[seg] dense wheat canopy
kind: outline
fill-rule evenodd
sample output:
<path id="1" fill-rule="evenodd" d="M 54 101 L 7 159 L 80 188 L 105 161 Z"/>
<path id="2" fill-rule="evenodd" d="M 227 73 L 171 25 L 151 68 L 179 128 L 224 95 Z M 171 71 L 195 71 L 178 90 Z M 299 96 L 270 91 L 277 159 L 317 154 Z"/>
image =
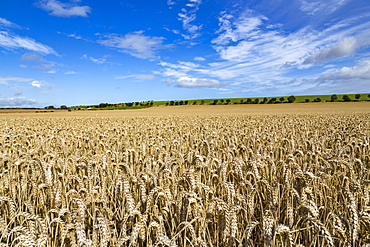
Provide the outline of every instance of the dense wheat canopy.
<path id="1" fill-rule="evenodd" d="M 0 246 L 360 246 L 370 242 L 370 176 L 369 172 L 370 114 L 349 114 L 285 115 L 270 116 L 220 115 L 215 116 L 85 117 L 0 118 Z"/>

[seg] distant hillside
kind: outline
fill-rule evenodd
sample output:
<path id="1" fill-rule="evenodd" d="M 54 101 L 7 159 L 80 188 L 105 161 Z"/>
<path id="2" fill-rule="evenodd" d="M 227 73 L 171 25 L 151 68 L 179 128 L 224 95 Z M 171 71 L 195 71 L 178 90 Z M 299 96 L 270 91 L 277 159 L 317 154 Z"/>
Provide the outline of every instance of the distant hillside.
<path id="1" fill-rule="evenodd" d="M 95 105 L 75 106 L 69 107 L 69 109 L 76 110 L 101 110 L 130 109 L 138 109 L 155 106 L 164 106 L 187 105 L 199 105 L 244 104 L 269 104 L 292 103 L 317 102 L 322 102 L 333 101 L 332 99 L 333 95 L 306 95 L 302 96 L 286 96 L 264 97 L 229 98 L 207 99 L 200 99 L 178 100 L 156 101 L 135 102 L 119 103 L 100 103 L 99 105 Z M 361 94 L 337 94 L 334 98 L 334 102 L 355 101 L 370 101 L 370 93 L 363 93 Z"/>

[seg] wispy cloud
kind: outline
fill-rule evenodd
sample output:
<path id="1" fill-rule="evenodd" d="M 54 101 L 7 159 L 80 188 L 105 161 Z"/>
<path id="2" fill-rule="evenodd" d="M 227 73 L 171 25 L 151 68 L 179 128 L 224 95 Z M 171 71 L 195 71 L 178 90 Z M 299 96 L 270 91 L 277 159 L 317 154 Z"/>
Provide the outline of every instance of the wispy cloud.
<path id="1" fill-rule="evenodd" d="M 16 83 L 26 83 L 32 86 L 32 87 L 39 88 L 46 86 L 50 87 L 54 85 L 42 80 L 36 80 L 31 78 L 13 77 L 0 77 L 0 84 L 9 85 Z"/>
<path id="2" fill-rule="evenodd" d="M 136 33 L 131 33 L 124 35 L 119 35 L 115 34 L 105 35 L 104 38 L 99 40 L 98 42 L 103 45 L 119 49 L 119 51 L 129 54 L 135 57 L 143 59 L 154 58 L 157 50 L 164 48 L 163 42 L 165 38 L 161 37 L 149 36 L 144 35 L 142 32 L 134 32 Z"/>
<path id="3" fill-rule="evenodd" d="M 47 55 L 48 54 L 56 54 L 56 52 L 50 47 L 27 37 L 23 37 L 12 34 L 6 31 L 0 31 L 0 46 L 7 49 L 24 49 L 36 52 Z"/>
<path id="4" fill-rule="evenodd" d="M 30 78 L 13 77 L 0 77 L 0 84 L 8 85 L 8 83 L 13 82 L 29 82 L 35 80 Z"/>
<path id="5" fill-rule="evenodd" d="M 203 27 L 202 24 L 193 24 L 193 23 L 196 19 L 196 13 L 199 9 L 200 4 L 201 5 L 202 1 L 200 0 L 189 0 L 189 3 L 185 5 L 189 9 L 183 8 L 182 9 L 180 13 L 178 13 L 178 20 L 182 22 L 182 26 L 183 28 L 186 32 L 186 34 L 182 34 L 177 30 L 172 30 L 172 32 L 179 34 L 184 38 L 190 40 L 190 39 L 194 39 L 200 36 L 200 31 Z"/>
<path id="6" fill-rule="evenodd" d="M 263 23 L 263 21 L 268 19 L 264 16 L 253 16 L 250 11 L 245 11 L 247 12 L 243 14 L 235 20 L 235 16 L 223 12 L 219 18 L 219 23 L 220 29 L 216 32 L 220 35 L 218 37 L 212 40 L 212 43 L 219 45 L 226 45 L 231 42 L 235 42 L 246 39 L 256 36 L 260 33 L 259 28 Z"/>
<path id="7" fill-rule="evenodd" d="M 0 106 L 3 107 L 29 107 L 34 106 L 37 102 L 36 100 L 32 99 L 28 99 L 24 97 L 15 97 L 13 98 L 0 98 Z"/>
<path id="8" fill-rule="evenodd" d="M 20 26 L 4 18 L 1 18 L 0 16 L 0 27 L 16 28 L 21 28 Z"/>
<path id="9" fill-rule="evenodd" d="M 301 0 L 300 3 L 300 9 L 304 12 L 309 15 L 315 15 L 325 10 L 326 14 L 334 12 L 336 10 L 343 5 L 349 1 L 347 0 L 328 0 L 324 1 L 318 0 Z"/>
<path id="10" fill-rule="evenodd" d="M 148 74 L 134 74 L 136 75 L 121 76 L 117 76 L 113 79 L 124 79 L 133 78 L 139 80 L 144 80 L 142 81 L 148 80 L 152 80 L 156 78 L 154 75 Z"/>
<path id="11" fill-rule="evenodd" d="M 42 55 L 38 53 L 34 52 L 28 52 L 24 54 L 23 54 L 21 58 L 21 61 L 28 61 L 41 63 L 45 61 Z"/>
<path id="12" fill-rule="evenodd" d="M 43 1 L 39 1 L 37 5 L 41 8 L 51 13 L 49 14 L 51 15 L 61 17 L 71 17 L 73 16 L 88 17 L 88 13 L 91 13 L 91 8 L 88 6 L 81 6 L 77 4 L 81 1 L 75 1 L 68 3 L 64 3 L 54 0 L 41 0 Z"/>
<path id="13" fill-rule="evenodd" d="M 115 64 L 113 63 L 108 61 L 107 58 L 110 56 L 108 55 L 104 55 L 104 56 L 100 58 L 96 58 L 89 56 L 86 54 L 85 54 L 80 58 L 83 59 L 87 59 L 91 61 L 96 64 Z"/>
<path id="14" fill-rule="evenodd" d="M 67 71 L 63 74 L 69 75 L 73 75 L 78 73 L 74 71 L 73 71 Z"/>
<path id="15" fill-rule="evenodd" d="M 195 78 L 185 77 L 181 77 L 177 79 L 176 82 L 179 87 L 198 88 L 208 88 L 221 87 L 226 85 L 230 83 L 231 82 L 220 82 L 219 80 L 202 78 Z"/>
<path id="16" fill-rule="evenodd" d="M 206 59 L 202 57 L 197 57 L 199 56 L 193 58 L 195 59 L 193 60 L 198 61 L 205 61 Z"/>

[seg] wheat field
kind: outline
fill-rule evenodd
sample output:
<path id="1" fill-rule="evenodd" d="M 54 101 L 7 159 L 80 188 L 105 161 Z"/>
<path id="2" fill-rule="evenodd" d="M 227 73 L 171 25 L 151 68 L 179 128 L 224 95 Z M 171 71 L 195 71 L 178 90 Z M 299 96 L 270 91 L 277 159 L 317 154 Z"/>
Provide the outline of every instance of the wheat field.
<path id="1" fill-rule="evenodd" d="M 230 246 L 365 246 L 370 244 L 370 112 L 367 106 L 360 108 L 304 112 L 297 110 L 259 114 L 236 110 L 231 106 L 221 106 L 222 111 L 210 112 L 208 108 L 177 108 L 178 113 L 183 109 L 184 114 L 177 114 L 158 108 L 137 113 L 125 111 L 115 112 L 20 114 L 4 114 L 0 116 L 0 225 L 0 246 Z"/>

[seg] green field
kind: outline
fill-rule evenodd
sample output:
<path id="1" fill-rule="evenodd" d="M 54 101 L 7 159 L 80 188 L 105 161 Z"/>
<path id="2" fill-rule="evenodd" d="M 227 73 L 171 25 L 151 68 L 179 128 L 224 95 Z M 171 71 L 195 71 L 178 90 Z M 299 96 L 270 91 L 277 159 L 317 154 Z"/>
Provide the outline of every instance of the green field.
<path id="1" fill-rule="evenodd" d="M 244 103 L 248 98 L 248 97 L 244 98 L 228 98 L 208 99 L 197 99 L 187 100 L 189 105 L 193 104 L 195 100 L 197 105 L 201 103 L 202 100 L 204 101 L 204 104 L 211 104 L 215 101 L 213 100 L 218 100 L 217 104 L 221 104 L 221 100 L 224 100 L 223 104 L 226 104 L 226 99 L 230 99 L 230 104 L 239 103 L 240 103 L 242 99 Z M 295 102 L 305 102 L 306 99 L 309 99 L 310 102 L 313 102 L 315 99 L 320 98 L 321 102 L 330 101 L 331 101 L 331 95 L 304 95 L 302 96 L 295 96 L 296 99 Z M 282 103 L 288 103 L 287 98 L 290 96 L 276 96 L 272 97 L 266 97 L 269 101 L 272 98 L 276 98 L 278 103 L 280 103 L 279 99 L 282 97 L 285 99 Z M 359 94 L 362 96 L 357 100 L 359 101 L 363 101 L 370 100 L 369 96 L 368 98 L 369 93 L 368 93 Z M 165 105 L 171 101 L 154 101 L 154 105 L 156 106 Z M 337 100 L 338 102 L 343 101 L 342 96 L 346 94 L 337 94 Z M 347 94 L 345 95 L 349 96 L 352 101 L 356 101 L 355 96 L 357 94 Z M 250 97 L 250 99 L 253 101 L 258 98 L 260 103 L 265 97 Z M 174 100 L 175 102 L 179 102 L 181 101 L 185 102 L 185 100 Z"/>
<path id="2" fill-rule="evenodd" d="M 259 104 L 263 104 L 265 98 L 266 98 L 268 103 L 272 98 L 275 98 L 277 100 L 273 103 L 288 103 L 288 96 L 274 96 L 276 97 L 266 97 L 234 98 L 203 99 L 177 100 L 157 101 L 135 102 L 131 102 L 132 106 L 127 106 L 126 103 L 109 104 L 105 107 L 100 107 L 100 105 L 76 106 L 69 107 L 69 109 L 74 110 L 116 110 L 137 109 L 141 109 L 154 106 L 162 106 L 171 105 L 171 102 L 173 102 L 173 106 L 180 105 L 194 105 L 192 104 L 199 105 L 203 104 L 206 105 L 212 105 L 217 99 L 217 105 L 226 104 L 240 104 L 245 103 L 249 98 L 253 103 L 258 98 Z M 331 101 L 331 95 L 304 95 L 302 96 L 295 96 L 295 103 L 303 103 L 308 101 L 311 102 L 315 102 L 319 98 L 321 102 Z M 370 97 L 368 97 L 369 93 L 363 93 L 359 99 L 356 99 L 355 94 L 346 94 L 350 99 L 352 101 L 369 101 Z M 337 102 L 341 102 L 344 100 L 342 98 L 344 94 L 337 94 Z M 284 97 L 283 101 L 279 100 Z"/>

